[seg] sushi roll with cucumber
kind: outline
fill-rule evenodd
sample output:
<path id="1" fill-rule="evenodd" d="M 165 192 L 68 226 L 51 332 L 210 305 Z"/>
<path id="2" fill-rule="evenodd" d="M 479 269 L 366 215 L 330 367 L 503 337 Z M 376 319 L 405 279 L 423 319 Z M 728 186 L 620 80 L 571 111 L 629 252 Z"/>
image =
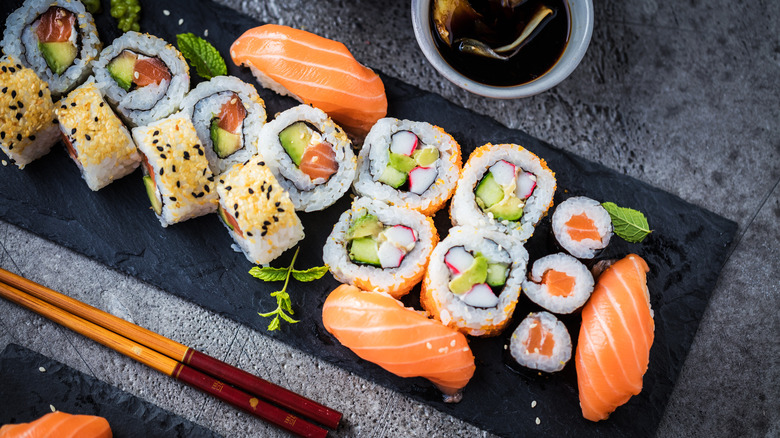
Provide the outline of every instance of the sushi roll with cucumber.
<path id="1" fill-rule="evenodd" d="M 334 227 L 323 248 L 323 260 L 329 267 L 335 279 L 341 282 L 350 284 L 364 290 L 385 292 L 398 299 L 408 293 L 423 277 L 431 252 L 439 240 L 432 219 L 418 212 L 389 205 L 377 200 L 362 197 L 355 200 L 350 210 L 343 213 Z"/>
<path id="2" fill-rule="evenodd" d="M 77 165 L 84 179 L 91 190 L 96 191 L 134 171 L 141 161 L 141 156 L 138 152 L 129 132 L 103 98 L 103 94 L 94 82 L 90 81 L 71 92 L 57 103 L 56 112 L 62 137 L 69 155 Z"/>
<path id="3" fill-rule="evenodd" d="M 461 168 L 461 158 L 460 147 L 454 139 L 442 129 L 427 123 L 391 118 L 383 118 L 374 125 L 366 138 L 358 158 L 358 176 L 353 189 L 361 196 L 366 196 L 381 200 L 390 204 L 419 211 L 427 215 L 432 215 L 444 206 L 455 190 Z"/>
<path id="4" fill-rule="evenodd" d="M 4 57 L 0 60 L 0 147 L 7 157 L 21 169 L 31 162 L 48 153 L 53 145 L 59 138 L 59 130 L 56 123 L 54 107 L 48 85 L 37 76 L 34 71 L 21 65 L 12 58 Z"/>
<path id="5" fill-rule="evenodd" d="M 520 365 L 537 370 L 550 373 L 562 370 L 570 359 L 572 354 L 572 344 L 570 335 L 564 324 L 551 314 L 547 312 L 531 313 L 524 319 L 513 333 L 510 340 L 510 352 L 512 356 Z"/>
<path id="6" fill-rule="evenodd" d="M 133 128 L 132 135 L 142 156 L 143 181 L 153 209 L 163 227 L 217 211 L 218 200 L 214 178 L 205 155 L 204 149 L 191 122 L 179 114 L 174 115 L 149 125 Z"/>
<path id="7" fill-rule="evenodd" d="M 217 192 L 219 196 L 219 214 L 222 221 L 228 229 L 232 237 L 248 259 L 255 264 L 267 264 L 304 238 L 303 228 L 288 194 L 279 185 L 263 158 L 258 154 L 244 163 L 236 164 L 220 177 L 217 184 Z"/>
<path id="8" fill-rule="evenodd" d="M 554 173 L 548 168 L 546 162 L 521 146 L 514 144 L 487 144 L 478 148 L 473 152 L 464 166 L 458 186 L 452 200 L 450 212 L 453 225 L 490 226 L 507 233 L 511 233 L 524 242 L 532 235 L 535 226 L 552 205 L 556 184 Z"/>
<path id="9" fill-rule="evenodd" d="M 523 282 L 523 290 L 532 301 L 549 311 L 558 314 L 570 314 L 583 306 L 593 292 L 594 284 L 594 279 L 587 267 L 573 256 L 562 253 L 548 255 L 537 260 L 533 264 L 527 280 Z"/>
<path id="10" fill-rule="evenodd" d="M 181 104 L 182 113 L 192 120 L 203 145 L 212 170 L 216 174 L 221 174 L 234 164 L 243 163 L 257 153 L 257 141 L 260 131 L 266 120 L 266 112 L 263 101 L 258 94 L 254 86 L 232 76 L 217 76 L 206 82 L 202 82 L 187 94 Z"/>
<path id="11" fill-rule="evenodd" d="M 579 196 L 569 198 L 556 207 L 552 217 L 552 230 L 557 241 L 563 249 L 573 256 L 580 259 L 592 259 L 609 244 L 613 231 L 611 217 L 605 208 L 598 201 L 585 197 Z"/>
<path id="12" fill-rule="evenodd" d="M 321 210 L 335 203 L 350 187 L 355 177 L 356 167 L 356 159 L 351 148 L 351 143 L 344 131 L 331 120 L 322 110 L 306 105 L 298 105 L 279 114 L 262 128 L 258 144 L 258 152 L 263 156 L 281 185 L 289 193 L 296 210 L 309 212 Z"/>
<path id="13" fill-rule="evenodd" d="M 168 116 L 177 110 L 182 100 L 190 87 L 189 68 L 184 58 L 176 48 L 160 38 L 150 35 L 129 31 L 118 38 L 101 52 L 93 67 L 98 86 L 103 89 L 109 101 L 126 121 L 133 126 L 145 125 Z"/>
<path id="14" fill-rule="evenodd" d="M 516 237 L 488 228 L 453 227 L 446 238 L 437 245 L 432 254 L 421 292 L 421 304 L 432 316 L 446 325 L 473 336 L 494 336 L 499 334 L 510 321 L 520 294 L 528 260 L 528 253 Z"/>
<path id="15" fill-rule="evenodd" d="M 5 54 L 19 60 L 20 63 L 32 69 L 41 79 L 47 83 L 55 99 L 85 81 L 92 71 L 92 63 L 99 55 L 102 45 L 99 39 L 92 15 L 85 8 L 81 2 L 66 0 L 26 0 L 23 5 L 8 16 L 3 39 L 0 43 Z"/>

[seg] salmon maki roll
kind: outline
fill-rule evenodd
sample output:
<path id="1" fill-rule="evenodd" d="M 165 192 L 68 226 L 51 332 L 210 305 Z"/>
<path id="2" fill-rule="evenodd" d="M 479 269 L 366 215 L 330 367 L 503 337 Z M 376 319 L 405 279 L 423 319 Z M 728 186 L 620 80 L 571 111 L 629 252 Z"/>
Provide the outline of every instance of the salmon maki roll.
<path id="1" fill-rule="evenodd" d="M 388 371 L 401 377 L 423 377 L 434 383 L 445 395 L 445 401 L 452 402 L 460 401 L 463 389 L 474 374 L 475 368 L 474 357 L 464 335 L 424 316 L 419 312 L 404 307 L 402 303 L 382 293 L 362 291 L 353 286 L 341 285 L 328 296 L 323 307 L 323 323 L 326 329 L 344 345 L 360 357 L 376 364 Z"/>
<path id="2" fill-rule="evenodd" d="M 646 277 L 649 267 L 641 257 L 631 254 L 611 266 L 600 275 L 593 294 L 582 310 L 582 322 L 575 357 L 580 402 L 584 418 L 593 421 L 605 420 L 616 408 L 626 403 L 632 395 L 641 393 L 643 376 L 648 367 L 650 350 L 654 336 L 653 312 L 650 305 Z"/>
<path id="3" fill-rule="evenodd" d="M 556 207 L 552 217 L 552 230 L 559 245 L 573 256 L 580 259 L 592 259 L 597 256 L 599 252 L 608 246 L 613 232 L 613 228 L 610 215 L 607 211 L 599 202 L 582 196 L 569 198 Z"/>
<path id="4" fill-rule="evenodd" d="M 87 415 L 74 415 L 57 411 L 45 415 L 29 423 L 7 424 L 0 427 L 0 438 L 22 437 L 27 438 L 109 438 L 113 436 L 109 423 L 105 418 Z"/>

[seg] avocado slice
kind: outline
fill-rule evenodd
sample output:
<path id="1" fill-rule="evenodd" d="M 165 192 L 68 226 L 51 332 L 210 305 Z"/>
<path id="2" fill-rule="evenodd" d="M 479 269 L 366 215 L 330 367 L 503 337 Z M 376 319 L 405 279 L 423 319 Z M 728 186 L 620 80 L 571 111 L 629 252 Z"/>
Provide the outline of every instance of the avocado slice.
<path id="1" fill-rule="evenodd" d="M 475 195 L 478 203 L 482 209 L 486 209 L 502 201 L 504 197 L 504 190 L 495 180 L 492 173 L 488 172 L 479 183 L 475 191 Z"/>
<path id="2" fill-rule="evenodd" d="M 497 287 L 505 284 L 508 272 L 508 265 L 504 263 L 489 263 L 487 269 L 487 274 L 486 281 L 489 286 Z"/>
<path id="3" fill-rule="evenodd" d="M 243 147 L 240 134 L 234 134 L 226 130 L 219 127 L 219 119 L 216 118 L 212 120 L 210 127 L 210 136 L 212 141 L 213 149 L 219 158 L 223 159 L 231 155 Z"/>
<path id="4" fill-rule="evenodd" d="M 39 43 L 38 46 L 48 66 L 55 74 L 60 75 L 73 63 L 78 53 L 76 46 L 67 40 L 62 42 L 53 42 Z"/>
<path id="5" fill-rule="evenodd" d="M 418 165 L 414 159 L 404 155 L 391 152 L 389 152 L 389 165 L 391 166 L 400 172 L 407 174 Z"/>
<path id="6" fill-rule="evenodd" d="M 356 218 L 352 223 L 346 234 L 347 239 L 351 240 L 370 236 L 376 238 L 383 229 L 383 225 L 376 216 L 369 214 L 364 214 L 366 215 Z"/>
<path id="7" fill-rule="evenodd" d="M 218 213 L 220 218 L 228 227 L 231 231 L 235 231 L 234 227 L 227 218 L 225 209 L 220 206 L 218 209 Z"/>
<path id="8" fill-rule="evenodd" d="M 286 152 L 290 157 L 296 166 L 299 166 L 304 152 L 311 140 L 313 130 L 303 121 L 299 121 L 290 125 L 279 133 L 279 139 L 282 146 Z"/>
<path id="9" fill-rule="evenodd" d="M 477 254 L 474 258 L 471 266 L 465 271 L 458 275 L 449 282 L 449 290 L 455 294 L 462 294 L 469 291 L 475 284 L 484 283 L 487 277 L 488 267 L 488 263 L 487 258 L 480 254 Z"/>
<path id="10" fill-rule="evenodd" d="M 498 220 L 503 220 L 516 221 L 522 217 L 524 204 L 522 200 L 513 195 L 510 195 L 485 210 L 486 213 L 492 213 L 494 218 Z"/>
<path id="11" fill-rule="evenodd" d="M 157 215 L 161 215 L 162 203 L 156 193 L 156 187 L 153 180 L 148 174 L 143 177 L 143 182 L 146 189 L 147 194 L 151 202 L 151 205 L 154 211 Z"/>
<path id="12" fill-rule="evenodd" d="M 351 245 L 349 251 L 349 256 L 352 261 L 359 263 L 377 266 L 381 266 L 378 254 L 378 248 L 377 241 L 372 237 L 361 237 L 351 241 Z"/>
<path id="13" fill-rule="evenodd" d="M 401 172 L 389 164 L 385 169 L 382 174 L 378 179 L 378 181 L 386 184 L 396 189 L 402 186 L 406 181 L 408 176 L 407 173 Z"/>
<path id="14" fill-rule="evenodd" d="M 131 88 L 133 81 L 134 68 L 138 56 L 131 51 L 125 50 L 108 63 L 107 69 L 110 75 L 120 87 L 127 91 Z"/>
<path id="15" fill-rule="evenodd" d="M 438 149 L 432 146 L 427 146 L 429 147 L 419 148 L 413 153 L 412 157 L 420 167 L 428 167 L 434 163 L 439 157 L 439 153 Z"/>

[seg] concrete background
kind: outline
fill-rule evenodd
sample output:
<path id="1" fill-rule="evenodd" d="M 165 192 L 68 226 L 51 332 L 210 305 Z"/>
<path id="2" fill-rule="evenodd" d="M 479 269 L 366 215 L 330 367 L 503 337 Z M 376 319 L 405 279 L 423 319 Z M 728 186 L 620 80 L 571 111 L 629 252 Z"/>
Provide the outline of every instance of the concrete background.
<path id="1" fill-rule="evenodd" d="M 498 101 L 467 94 L 437 75 L 418 50 L 410 24 L 410 9 L 407 1 L 219 1 L 262 20 L 299 27 L 344 42 L 361 62 L 570 151 L 647 182 L 739 223 L 738 233 L 658 431 L 658 436 L 780 436 L 780 225 L 780 2 L 768 0 L 746 2 L 724 0 L 676 2 L 606 0 L 595 3 L 595 28 L 589 51 L 573 75 L 552 91 L 524 100 Z M 267 338 L 263 335 L 0 221 L 0 266 L 263 376 L 344 412 L 346 424 L 332 436 L 488 436 L 485 432 Z M 0 351 L 11 341 L 29 347 L 227 436 L 285 436 L 282 432 L 0 299 Z"/>

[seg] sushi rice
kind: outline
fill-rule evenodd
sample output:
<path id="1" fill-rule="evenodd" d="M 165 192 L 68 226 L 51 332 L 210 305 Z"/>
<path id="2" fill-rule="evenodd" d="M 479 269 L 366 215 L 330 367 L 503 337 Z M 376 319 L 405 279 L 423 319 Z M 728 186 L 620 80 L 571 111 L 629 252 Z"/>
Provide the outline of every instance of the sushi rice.
<path id="1" fill-rule="evenodd" d="M 523 282 L 523 290 L 532 301 L 553 313 L 560 314 L 569 314 L 583 306 L 593 292 L 594 284 L 593 277 L 585 265 L 575 258 L 567 254 L 559 253 L 549 255 L 536 260 L 533 264 L 527 280 Z M 558 294 L 564 287 L 553 290 L 546 282 L 546 274 L 553 271 L 558 273 L 563 279 L 562 283 L 571 283 L 571 288 L 563 294 Z"/>

